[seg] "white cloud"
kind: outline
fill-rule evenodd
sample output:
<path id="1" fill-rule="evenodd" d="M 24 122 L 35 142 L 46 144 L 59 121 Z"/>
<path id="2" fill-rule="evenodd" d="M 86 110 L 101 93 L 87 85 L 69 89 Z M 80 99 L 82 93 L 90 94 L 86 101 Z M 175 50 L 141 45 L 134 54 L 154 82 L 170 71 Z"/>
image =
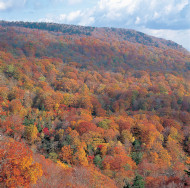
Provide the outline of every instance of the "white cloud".
<path id="1" fill-rule="evenodd" d="M 0 0 L 0 10 L 5 10 L 11 6 L 11 1 L 6 1 Z"/>
<path id="2" fill-rule="evenodd" d="M 190 51 L 190 29 L 186 30 L 169 30 L 163 29 L 159 30 L 147 29 L 138 29 L 141 30 L 141 31 L 154 36 L 161 38 L 165 38 L 165 39 L 174 41 L 181 45 L 183 45 L 183 47 Z"/>
<path id="3" fill-rule="evenodd" d="M 61 21 L 65 21 L 67 17 L 67 15 L 65 14 L 61 14 L 59 17 L 60 22 Z"/>
<path id="4" fill-rule="evenodd" d="M 152 17 L 155 19 L 157 19 L 161 16 L 157 13 L 159 12 L 154 12 L 154 16 Z"/>
<path id="5" fill-rule="evenodd" d="M 81 25 L 86 26 L 92 25 L 94 23 L 95 19 L 92 15 L 92 11 L 87 11 L 83 12 L 79 10 L 71 12 L 68 14 L 60 14 L 58 18 L 59 22 L 69 24 L 77 24 Z"/>
<path id="6" fill-rule="evenodd" d="M 84 0 L 50 0 L 54 3 L 65 3 L 66 2 L 71 5 L 80 3 Z"/>
<path id="7" fill-rule="evenodd" d="M 179 27 L 187 27 L 187 24 L 184 22 L 188 22 L 188 16 L 184 17 L 182 14 L 185 8 L 188 9 L 185 13 L 190 12 L 190 7 L 189 9 L 187 4 L 189 4 L 188 0 L 150 0 L 152 1 L 146 0 L 100 0 L 97 4 L 96 9 L 94 12 L 94 16 L 96 20 L 95 24 L 102 26 L 103 24 L 107 24 L 107 26 L 126 27 L 133 27 L 140 24 L 143 26 L 152 28 L 161 27 L 163 28 L 176 27 L 179 25 Z"/>
<path id="8" fill-rule="evenodd" d="M 94 23 L 95 19 L 94 17 L 83 17 L 83 18 L 79 23 L 79 25 L 86 26 L 88 26 Z"/>
<path id="9" fill-rule="evenodd" d="M 7 10 L 8 9 L 18 7 L 22 7 L 26 2 L 26 0 L 16 0 L 18 1 L 10 0 L 0 0 L 0 10 L 3 11 Z"/>
<path id="10" fill-rule="evenodd" d="M 126 0 L 128 1 L 124 0 L 101 0 L 98 2 L 97 11 L 98 9 L 100 10 L 108 12 L 111 16 L 112 13 L 120 12 L 121 14 L 121 11 L 125 10 L 128 14 L 132 14 L 134 12 L 135 8 L 137 5 L 139 1 L 140 0 L 133 1 L 135 0 Z"/>
<path id="11" fill-rule="evenodd" d="M 141 20 L 139 17 L 136 17 L 136 19 L 135 24 L 139 24 Z"/>
<path id="12" fill-rule="evenodd" d="M 81 17 L 82 15 L 82 14 L 80 10 L 75 11 L 70 13 L 69 14 L 67 17 L 67 21 L 70 22 L 71 22 Z"/>
<path id="13" fill-rule="evenodd" d="M 77 4 L 82 2 L 82 0 L 68 0 L 68 2 L 70 5 Z"/>
<path id="14" fill-rule="evenodd" d="M 40 22 L 48 22 L 46 23 L 50 22 L 52 23 L 53 22 L 54 22 L 53 18 L 49 17 L 50 18 L 44 18 L 37 20 Z"/>
<path id="15" fill-rule="evenodd" d="M 83 0 L 64 0 L 72 4 L 82 2 L 82 1 L 87 4 L 82 6 L 86 8 L 76 10 L 66 14 L 64 13 L 53 17 L 59 21 L 65 21 L 72 24 L 83 24 L 85 20 L 89 20 L 84 24 L 93 24 L 93 26 L 103 26 L 122 27 L 133 28 L 141 26 L 153 29 L 181 29 L 186 28 L 184 29 L 190 28 L 190 22 L 189 18 L 190 6 L 189 0 L 143 0 L 99 0 L 95 5 L 95 6 L 89 9 L 87 5 L 89 4 Z M 55 0 L 58 1 L 65 1 L 63 0 Z"/>
<path id="16" fill-rule="evenodd" d="M 182 2 L 177 4 L 176 7 L 178 11 L 184 10 L 183 9 L 184 7 L 189 4 L 189 1 L 187 0 L 183 0 Z"/>

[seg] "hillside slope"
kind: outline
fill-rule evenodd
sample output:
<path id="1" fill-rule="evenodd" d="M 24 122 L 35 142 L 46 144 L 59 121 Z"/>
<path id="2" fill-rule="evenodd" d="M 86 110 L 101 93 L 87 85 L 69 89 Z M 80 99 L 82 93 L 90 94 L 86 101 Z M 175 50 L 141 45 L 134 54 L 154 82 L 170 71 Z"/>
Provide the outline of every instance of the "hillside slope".
<path id="1" fill-rule="evenodd" d="M 151 37 L 142 33 L 131 30 L 108 28 L 99 28 L 64 25 L 42 23 L 6 22 L 0 22 L 0 25 L 6 26 L 1 28 L 0 32 L 1 40 L 0 42 L 1 50 L 5 50 L 17 56 L 24 55 L 28 57 L 30 56 L 34 56 L 39 58 L 43 56 L 61 58 L 64 62 L 75 61 L 87 66 L 91 63 L 96 66 L 102 66 L 106 68 L 114 70 L 121 66 L 124 69 L 132 68 L 136 70 L 144 70 L 148 69 L 153 70 L 185 72 L 190 68 L 189 62 L 190 54 L 179 45 L 173 42 L 155 38 L 156 37 Z"/>
<path id="2" fill-rule="evenodd" d="M 9 187 L 16 186 L 51 187 L 52 183 L 55 188 L 70 187 L 133 187 L 144 187 L 148 188 L 167 187 L 189 187 L 190 141 L 190 55 L 181 47 L 173 42 L 155 38 L 135 31 L 130 30 L 107 28 L 97 28 L 52 24 L 46 23 L 0 22 L 0 133 L 7 138 L 4 142 L 8 145 L 8 149 L 0 143 L 0 185 Z M 12 159 L 17 153 L 16 148 L 20 148 L 21 157 L 18 161 Z M 10 155 L 11 163 L 5 157 Z M 24 156 L 29 153 L 27 160 Z M 37 175 L 35 171 L 41 172 Z"/>

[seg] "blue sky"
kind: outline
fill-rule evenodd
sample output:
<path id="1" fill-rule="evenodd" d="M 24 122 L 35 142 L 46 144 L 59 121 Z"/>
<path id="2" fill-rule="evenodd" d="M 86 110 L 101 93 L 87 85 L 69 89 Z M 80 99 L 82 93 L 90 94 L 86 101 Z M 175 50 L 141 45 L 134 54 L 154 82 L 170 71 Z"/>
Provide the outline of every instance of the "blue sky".
<path id="1" fill-rule="evenodd" d="M 0 19 L 10 21 L 41 21 L 61 23 L 90 26 L 107 27 L 115 27 L 135 29 L 142 32 L 155 36 L 175 41 L 183 46 L 190 51 L 190 0 L 0 0 Z"/>

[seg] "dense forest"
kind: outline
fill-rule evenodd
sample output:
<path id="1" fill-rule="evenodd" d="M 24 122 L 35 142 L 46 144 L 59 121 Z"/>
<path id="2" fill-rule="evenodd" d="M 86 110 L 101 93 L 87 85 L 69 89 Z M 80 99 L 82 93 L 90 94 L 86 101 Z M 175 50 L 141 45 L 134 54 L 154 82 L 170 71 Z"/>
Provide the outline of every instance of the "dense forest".
<path id="1" fill-rule="evenodd" d="M 190 187 L 190 53 L 181 46 L 171 41 L 156 38 L 133 30 L 109 28 L 100 28 L 48 23 L 10 22 L 0 21 L 0 187 L 61 188 L 65 187 L 88 188 L 115 188 L 152 188 L 163 187 L 167 188 Z"/>

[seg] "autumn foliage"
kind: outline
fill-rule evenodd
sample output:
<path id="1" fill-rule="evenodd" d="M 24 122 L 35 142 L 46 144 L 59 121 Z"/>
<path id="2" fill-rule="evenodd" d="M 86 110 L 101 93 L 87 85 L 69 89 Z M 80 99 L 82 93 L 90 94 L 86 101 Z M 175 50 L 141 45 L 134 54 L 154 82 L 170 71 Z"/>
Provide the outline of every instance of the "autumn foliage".
<path id="1" fill-rule="evenodd" d="M 33 163 L 32 152 L 23 144 L 15 141 L 11 139 L 4 138 L 4 140 L 0 142 L 0 185 L 7 187 L 16 187 L 20 186 L 29 187 L 29 185 L 33 183 L 35 184 L 38 179 L 42 176 L 43 172 L 40 164 L 38 163 Z"/>
<path id="2" fill-rule="evenodd" d="M 190 123 L 190 56 L 187 51 L 175 43 L 161 39 L 157 39 L 135 31 L 110 28 L 97 28 L 41 23 L 19 23 L 0 22 L 0 143 L 0 187 L 43 187 L 48 188 L 77 187 L 110 187 L 149 187 L 189 187 Z"/>

